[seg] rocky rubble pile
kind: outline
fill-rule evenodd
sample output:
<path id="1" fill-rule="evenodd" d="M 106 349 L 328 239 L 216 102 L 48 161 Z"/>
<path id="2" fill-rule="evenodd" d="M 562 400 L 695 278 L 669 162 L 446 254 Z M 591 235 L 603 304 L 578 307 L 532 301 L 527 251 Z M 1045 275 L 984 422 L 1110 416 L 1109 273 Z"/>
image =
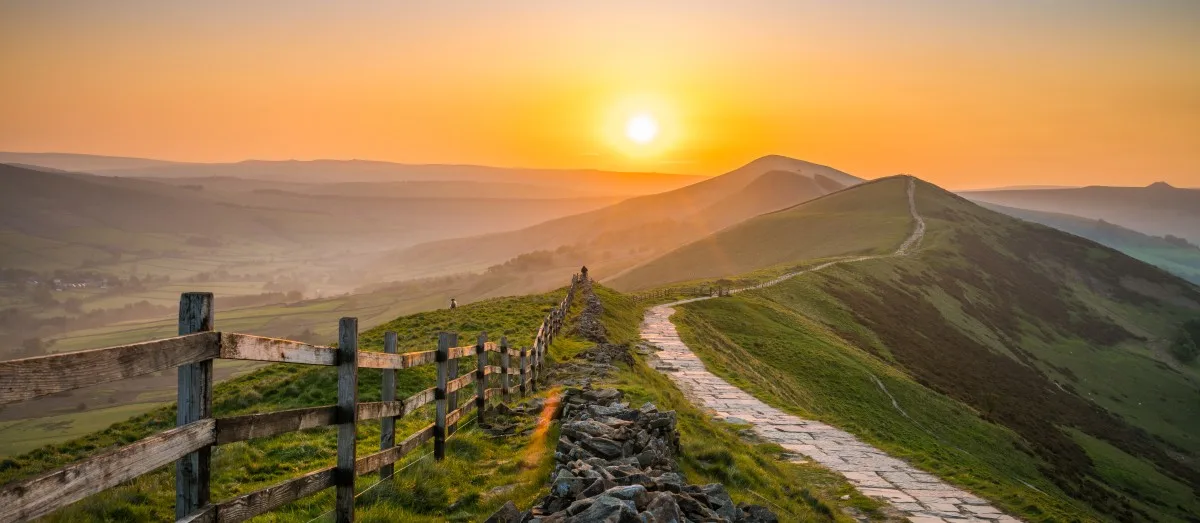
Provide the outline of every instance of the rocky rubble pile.
<path id="1" fill-rule="evenodd" d="M 607 342 L 607 331 L 601 320 L 603 305 L 598 296 L 593 292 L 590 281 L 585 283 L 581 290 L 584 297 L 584 309 L 580 314 L 575 329 L 576 333 L 587 340 L 599 343 Z"/>
<path id="2" fill-rule="evenodd" d="M 600 300 L 592 291 L 590 281 L 585 283 L 581 291 L 585 301 L 584 309 L 578 317 L 575 329 L 577 334 L 597 344 L 580 353 L 573 359 L 556 365 L 549 371 L 552 382 L 569 386 L 590 387 L 593 382 L 603 380 L 616 371 L 615 364 L 622 362 L 631 366 L 634 361 L 627 346 L 608 343 L 606 330 L 600 319 L 603 312 L 603 306 Z"/>
<path id="3" fill-rule="evenodd" d="M 569 389 L 564 393 L 561 435 L 555 454 L 556 467 L 552 475 L 550 493 L 531 510 L 523 513 L 510 504 L 487 520 L 496 523 L 536 522 L 541 523 L 665 523 L 710 522 L 761 523 L 778 522 L 776 516 L 763 506 L 734 504 L 722 484 L 688 485 L 678 472 L 675 456 L 679 450 L 675 411 L 661 412 L 651 403 L 634 410 L 621 401 L 622 394 L 614 389 Z"/>

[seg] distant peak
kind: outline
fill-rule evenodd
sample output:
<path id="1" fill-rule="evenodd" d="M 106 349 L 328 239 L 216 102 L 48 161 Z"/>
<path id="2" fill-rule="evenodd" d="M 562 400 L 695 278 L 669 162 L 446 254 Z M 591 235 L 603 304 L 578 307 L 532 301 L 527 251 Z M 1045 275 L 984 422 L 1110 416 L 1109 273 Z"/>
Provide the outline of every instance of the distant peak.
<path id="1" fill-rule="evenodd" d="M 750 162 L 750 165 L 769 166 L 782 167 L 793 166 L 799 164 L 808 164 L 809 162 L 781 155 L 772 154 L 770 155 L 765 155 Z"/>
<path id="2" fill-rule="evenodd" d="M 1151 184 L 1146 187 L 1149 189 L 1174 189 L 1174 187 L 1168 183 L 1163 181 L 1159 181 Z"/>

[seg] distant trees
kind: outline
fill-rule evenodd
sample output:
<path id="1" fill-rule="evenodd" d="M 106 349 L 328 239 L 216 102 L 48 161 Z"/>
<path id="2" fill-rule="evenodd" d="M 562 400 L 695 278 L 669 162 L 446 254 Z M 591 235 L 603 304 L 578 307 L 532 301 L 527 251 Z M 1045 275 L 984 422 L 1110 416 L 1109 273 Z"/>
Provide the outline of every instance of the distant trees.
<path id="1" fill-rule="evenodd" d="M 1179 247 L 1185 248 L 1200 249 L 1200 247 L 1189 242 L 1187 239 L 1168 234 L 1163 237 L 1166 242 Z"/>
<path id="2" fill-rule="evenodd" d="M 1200 323 L 1200 319 L 1194 319 L 1186 322 L 1182 325 L 1174 338 L 1170 347 L 1170 352 L 1176 359 L 1182 363 L 1189 363 L 1196 360 L 1200 355 Z"/>
<path id="3" fill-rule="evenodd" d="M 45 307 L 57 305 L 59 303 L 54 298 L 49 287 L 45 285 L 39 285 L 33 289 L 31 299 L 34 304 Z"/>

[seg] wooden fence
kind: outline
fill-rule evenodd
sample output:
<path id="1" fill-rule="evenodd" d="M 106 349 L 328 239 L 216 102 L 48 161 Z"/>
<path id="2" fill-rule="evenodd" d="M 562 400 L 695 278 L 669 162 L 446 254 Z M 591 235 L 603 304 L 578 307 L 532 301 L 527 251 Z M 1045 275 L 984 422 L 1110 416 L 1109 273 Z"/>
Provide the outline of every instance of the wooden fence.
<path id="1" fill-rule="evenodd" d="M 723 296 L 728 295 L 730 288 L 727 286 L 705 285 L 703 286 L 671 287 L 641 292 L 634 294 L 634 299 L 639 302 L 652 301 L 663 301 L 669 299 L 695 297 L 718 296 Z"/>
<path id="2" fill-rule="evenodd" d="M 151 373 L 178 368 L 177 427 L 30 479 L 10 483 L 0 488 L 0 522 L 24 521 L 47 515 L 67 505 L 174 462 L 176 466 L 176 520 L 190 522 L 240 522 L 331 487 L 336 487 L 335 515 L 338 522 L 353 521 L 355 476 L 379 472 L 382 480 L 391 476 L 394 463 L 432 438 L 436 460 L 444 458 L 446 441 L 463 417 L 475 409 L 482 421 L 490 399 L 511 400 L 511 376 L 515 376 L 520 397 L 537 390 L 547 349 L 561 328 L 582 277 L 573 276 L 566 297 L 545 316 L 530 348 L 518 348 L 515 369 L 506 337 L 494 344 L 481 333 L 473 346 L 457 346 L 457 334 L 441 332 L 436 350 L 397 354 L 397 334 L 386 332 L 384 352 L 358 351 L 357 318 L 341 318 L 337 348 L 288 340 L 213 331 L 214 310 L 212 293 L 184 293 L 180 299 L 178 337 L 100 349 L 0 362 L 0 406 L 46 395 Z M 334 424 L 338 426 L 336 465 L 216 504 L 209 500 L 211 449 L 216 446 Z M 213 419 L 212 414 L 213 360 L 218 358 L 335 366 L 338 374 L 338 402 L 332 405 Z M 401 400 L 396 400 L 395 371 L 430 364 L 437 366 L 437 385 Z M 394 421 L 431 402 L 436 404 L 435 421 L 396 443 Z M 356 422 L 381 419 L 381 451 L 356 458 Z M 381 402 L 357 402 L 358 368 L 383 369 Z M 458 377 L 458 358 L 476 355 L 476 372 Z M 458 393 L 474 383 L 475 400 L 458 406 Z M 498 376 L 499 387 L 488 387 L 488 376 Z M 492 352 L 498 353 L 498 365 L 490 365 Z"/>

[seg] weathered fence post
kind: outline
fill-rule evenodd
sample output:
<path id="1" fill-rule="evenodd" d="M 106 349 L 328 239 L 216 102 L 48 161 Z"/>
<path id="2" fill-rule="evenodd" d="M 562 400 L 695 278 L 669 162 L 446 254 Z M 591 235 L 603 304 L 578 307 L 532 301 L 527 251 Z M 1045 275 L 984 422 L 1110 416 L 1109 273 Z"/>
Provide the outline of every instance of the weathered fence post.
<path id="1" fill-rule="evenodd" d="M 524 346 L 519 349 L 519 390 L 521 398 L 525 398 L 527 391 L 527 350 Z"/>
<path id="2" fill-rule="evenodd" d="M 446 390 L 449 372 L 449 348 L 453 345 L 452 334 L 444 332 L 439 334 L 438 346 L 436 354 L 437 378 L 435 393 L 436 412 L 434 434 L 434 451 L 436 460 L 442 460 L 445 454 L 446 420 L 448 410 Z"/>
<path id="3" fill-rule="evenodd" d="M 530 387 L 531 393 L 537 393 L 538 389 L 537 384 L 540 367 L 539 363 L 540 355 L 541 338 L 539 337 L 532 348 L 530 355 Z"/>
<path id="4" fill-rule="evenodd" d="M 336 522 L 347 523 L 354 521 L 354 493 L 356 449 L 357 393 L 357 354 L 358 336 L 357 318 L 347 317 L 339 320 L 338 370 L 338 444 L 335 476 L 336 494 Z"/>
<path id="5" fill-rule="evenodd" d="M 510 402 L 511 398 L 510 379 L 509 372 L 510 366 L 507 340 L 506 336 L 502 336 L 499 348 L 501 372 L 500 382 L 501 386 L 502 401 L 506 403 Z"/>
<path id="6" fill-rule="evenodd" d="M 180 366 L 178 370 L 177 411 L 177 426 L 182 426 L 212 416 L 213 361 L 212 359 Z M 178 459 L 176 467 L 176 502 L 175 509 L 176 519 L 181 519 L 208 504 L 210 495 L 210 471 L 211 447 L 205 447 Z M 212 293 L 192 292 L 181 294 L 178 315 L 178 334 L 183 335 L 214 330 L 214 301 Z"/>
<path id="7" fill-rule="evenodd" d="M 475 372 L 476 388 L 476 396 L 475 401 L 477 413 L 477 421 L 482 424 L 485 417 L 487 380 L 486 377 L 486 368 L 488 361 L 486 349 L 487 333 L 479 333 L 476 346 L 477 368 Z"/>
<path id="8" fill-rule="evenodd" d="M 456 380 L 459 376 L 463 358 L 459 357 L 450 360 L 447 367 L 448 371 L 448 381 Z M 447 393 L 447 412 L 453 412 L 459 408 L 459 395 L 457 390 Z M 458 423 L 457 419 L 453 424 L 449 424 L 446 428 L 446 438 L 450 437 L 456 432 Z M 458 341 L 458 337 L 457 333 L 450 333 L 450 348 L 457 347 Z"/>
<path id="9" fill-rule="evenodd" d="M 385 450 L 395 446 L 395 417 L 383 417 L 381 421 L 380 450 Z M 383 369 L 382 374 L 382 380 L 381 401 L 386 402 L 396 401 L 395 369 Z M 385 332 L 384 353 L 397 354 L 397 334 L 392 331 Z M 382 481 L 392 476 L 394 472 L 394 465 L 390 463 L 380 468 L 380 480 Z"/>

